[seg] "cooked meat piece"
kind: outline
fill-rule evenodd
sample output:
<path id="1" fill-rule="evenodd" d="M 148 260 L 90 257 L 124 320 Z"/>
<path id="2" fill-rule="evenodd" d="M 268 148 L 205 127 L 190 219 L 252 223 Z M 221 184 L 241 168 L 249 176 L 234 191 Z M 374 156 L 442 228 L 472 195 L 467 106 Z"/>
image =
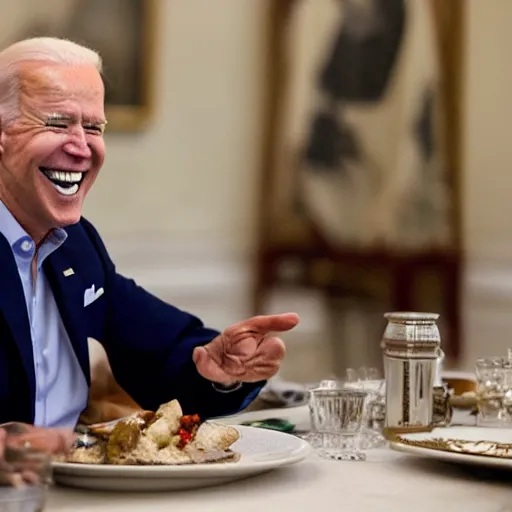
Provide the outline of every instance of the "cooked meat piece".
<path id="1" fill-rule="evenodd" d="M 131 418 L 119 422 L 114 428 L 108 440 L 106 448 L 106 462 L 112 464 L 126 464 L 126 460 L 130 454 L 136 447 L 142 434 L 141 427 L 143 426 L 140 421 Z"/>
<path id="2" fill-rule="evenodd" d="M 139 411 L 127 417 L 112 421 L 107 423 L 103 423 L 91 425 L 86 429 L 96 436 L 107 440 L 114 430 L 117 424 L 121 422 L 132 420 L 139 423 L 142 428 L 151 422 L 155 417 L 155 413 L 151 411 Z"/>
<path id="3" fill-rule="evenodd" d="M 192 459 L 193 463 L 198 464 L 210 463 L 219 462 L 236 462 L 240 459 L 240 455 L 236 453 L 229 450 L 208 450 L 204 451 L 193 447 L 194 446 L 188 445 L 185 450 Z"/>
<path id="4" fill-rule="evenodd" d="M 193 447 L 203 450 L 227 450 L 234 443 L 238 440 L 240 436 L 238 430 L 233 427 L 228 426 L 215 423 L 205 422 L 198 429 L 196 433 L 195 438 L 192 442 Z"/>

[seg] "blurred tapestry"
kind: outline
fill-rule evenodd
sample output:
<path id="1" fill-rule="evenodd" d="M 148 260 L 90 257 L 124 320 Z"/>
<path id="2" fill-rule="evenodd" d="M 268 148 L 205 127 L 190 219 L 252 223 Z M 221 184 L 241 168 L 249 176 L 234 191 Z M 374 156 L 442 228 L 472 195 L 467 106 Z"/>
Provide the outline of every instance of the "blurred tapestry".
<path id="1" fill-rule="evenodd" d="M 294 9 L 287 38 L 289 76 L 283 116 L 280 120 L 281 139 L 279 143 L 277 189 L 288 190 L 275 199 L 275 208 L 290 208 L 295 216 L 307 218 L 330 244 L 357 248 L 380 247 L 408 250 L 448 247 L 452 240 L 450 183 L 446 165 L 439 51 L 432 0 L 304 0 Z"/>

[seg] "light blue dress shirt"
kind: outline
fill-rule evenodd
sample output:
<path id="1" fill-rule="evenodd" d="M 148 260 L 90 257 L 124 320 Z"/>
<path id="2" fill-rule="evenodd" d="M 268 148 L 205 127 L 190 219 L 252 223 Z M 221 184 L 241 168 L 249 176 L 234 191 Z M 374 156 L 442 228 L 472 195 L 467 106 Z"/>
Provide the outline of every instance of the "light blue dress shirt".
<path id="1" fill-rule="evenodd" d="M 80 414 L 86 408 L 88 397 L 88 385 L 73 348 L 42 266 L 45 259 L 65 242 L 68 234 L 63 230 L 57 229 L 42 243 L 37 252 L 37 279 L 33 281 L 31 267 L 36 248 L 34 243 L 3 203 L 0 200 L 0 230 L 11 246 L 23 287 L 30 326 L 34 359 L 36 388 L 34 425 L 49 427 L 75 427 Z"/>

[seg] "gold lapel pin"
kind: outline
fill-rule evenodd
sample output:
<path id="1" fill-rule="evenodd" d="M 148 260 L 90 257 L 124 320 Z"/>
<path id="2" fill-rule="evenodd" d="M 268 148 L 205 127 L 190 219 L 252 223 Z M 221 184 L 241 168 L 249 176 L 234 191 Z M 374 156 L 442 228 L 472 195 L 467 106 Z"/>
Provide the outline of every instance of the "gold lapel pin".
<path id="1" fill-rule="evenodd" d="M 68 277 L 72 275 L 74 275 L 74 270 L 71 268 L 69 268 L 63 271 L 63 275 L 66 277 Z"/>

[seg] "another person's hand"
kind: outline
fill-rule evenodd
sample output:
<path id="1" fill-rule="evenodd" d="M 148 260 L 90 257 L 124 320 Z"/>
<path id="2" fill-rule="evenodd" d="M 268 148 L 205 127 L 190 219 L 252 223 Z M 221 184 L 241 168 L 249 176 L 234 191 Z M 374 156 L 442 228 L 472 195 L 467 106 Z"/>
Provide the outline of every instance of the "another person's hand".
<path id="1" fill-rule="evenodd" d="M 7 485 L 18 486 L 26 484 L 37 484 L 46 479 L 51 456 L 67 453 L 74 443 L 76 436 L 72 431 L 63 429 L 52 429 L 40 428 L 21 423 L 7 423 L 0 426 L 0 485 Z"/>
<path id="2" fill-rule="evenodd" d="M 205 378 L 213 382 L 228 385 L 238 382 L 255 382 L 268 379 L 275 375 L 285 354 L 285 346 L 281 339 L 272 335 L 271 332 L 282 332 L 290 330 L 299 323 L 299 317 L 294 313 L 286 313 L 277 315 L 257 316 L 241 322 L 230 327 L 205 346 L 194 348 L 193 359 L 199 373 Z"/>
<path id="3" fill-rule="evenodd" d="M 37 427 L 27 424 L 15 422 L 0 425 L 0 458 L 4 453 L 4 449 L 6 445 L 6 440 L 9 448 L 30 449 L 51 455 L 63 454 L 69 451 L 76 439 L 76 435 L 72 430 L 66 429 L 53 429 Z"/>

